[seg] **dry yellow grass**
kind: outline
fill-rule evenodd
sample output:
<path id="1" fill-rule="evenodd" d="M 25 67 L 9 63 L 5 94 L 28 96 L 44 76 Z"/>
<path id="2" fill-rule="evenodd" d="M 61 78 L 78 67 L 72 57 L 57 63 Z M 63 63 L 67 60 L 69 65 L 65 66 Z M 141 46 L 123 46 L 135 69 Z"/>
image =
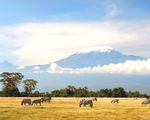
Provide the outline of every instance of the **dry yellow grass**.
<path id="1" fill-rule="evenodd" d="M 52 98 L 52 102 L 50 103 L 43 103 L 42 106 L 36 105 L 38 106 L 22 106 L 20 105 L 22 98 L 12 97 L 14 98 L 6 97 L 2 98 L 1 96 L 0 101 L 0 120 L 75 120 L 125 120 L 150 120 L 150 105 L 144 106 L 141 105 L 141 102 L 146 99 L 141 99 L 135 100 L 132 98 L 119 98 L 121 103 L 117 104 L 111 104 L 110 101 L 114 98 L 98 98 L 98 101 L 94 103 L 93 109 L 88 106 L 79 108 L 77 98 Z M 37 98 L 31 98 L 32 100 L 35 99 L 39 99 Z M 89 99 L 91 98 L 86 98 Z"/>

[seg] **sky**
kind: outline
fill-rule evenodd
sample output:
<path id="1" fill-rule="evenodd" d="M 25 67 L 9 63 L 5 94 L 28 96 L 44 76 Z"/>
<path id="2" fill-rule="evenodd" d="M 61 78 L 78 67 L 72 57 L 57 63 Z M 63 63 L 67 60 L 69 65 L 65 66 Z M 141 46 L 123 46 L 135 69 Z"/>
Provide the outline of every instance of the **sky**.
<path id="1" fill-rule="evenodd" d="M 150 58 L 150 36 L 149 38 L 150 30 L 150 0 L 104 0 L 40 0 L 0 0 L 0 62 L 7 60 L 12 63 L 18 65 L 26 65 L 45 64 L 50 63 L 55 61 L 66 57 L 84 48 L 98 46 L 109 46 L 125 54 L 131 54 L 141 56 L 146 58 Z"/>

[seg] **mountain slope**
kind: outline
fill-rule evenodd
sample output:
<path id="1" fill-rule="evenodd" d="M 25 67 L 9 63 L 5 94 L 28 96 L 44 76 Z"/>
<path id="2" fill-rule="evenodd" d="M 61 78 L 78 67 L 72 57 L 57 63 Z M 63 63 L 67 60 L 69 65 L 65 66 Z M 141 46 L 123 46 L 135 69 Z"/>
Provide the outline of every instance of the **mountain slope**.
<path id="1" fill-rule="evenodd" d="M 17 69 L 17 66 L 14 65 L 5 60 L 5 62 L 4 60 L 1 64 L 0 62 L 0 73 L 2 71 L 3 72 L 7 72 L 5 71 L 10 72 L 11 72 Z"/>
<path id="2" fill-rule="evenodd" d="M 60 66 L 64 68 L 76 68 L 93 67 L 98 65 L 102 66 L 107 65 L 112 63 L 116 64 L 120 63 L 124 63 L 127 60 L 144 60 L 144 58 L 138 56 L 130 55 L 126 55 L 119 53 L 121 52 L 116 51 L 109 47 L 95 47 L 97 48 L 92 48 L 84 49 L 68 57 L 55 62 L 58 66 Z M 11 72 L 14 71 L 18 71 L 23 73 L 25 72 L 42 71 L 47 71 L 47 70 L 50 66 L 50 64 L 38 65 L 24 66 L 23 68 L 19 69 L 18 68 L 20 67 L 13 65 L 7 61 L 2 62 L 4 63 L 0 63 L 0 71 L 4 72 L 5 71 Z"/>
<path id="3" fill-rule="evenodd" d="M 74 54 L 66 58 L 55 62 L 57 64 L 62 67 L 72 68 L 76 68 L 93 67 L 99 65 L 101 66 L 106 65 L 113 63 L 115 64 L 120 63 L 122 63 L 126 61 L 127 60 L 144 60 L 144 58 L 138 56 L 130 55 L 126 55 L 122 54 L 117 51 L 113 50 L 104 52 L 100 51 L 92 51 L 86 52 L 82 53 L 84 52 Z"/>

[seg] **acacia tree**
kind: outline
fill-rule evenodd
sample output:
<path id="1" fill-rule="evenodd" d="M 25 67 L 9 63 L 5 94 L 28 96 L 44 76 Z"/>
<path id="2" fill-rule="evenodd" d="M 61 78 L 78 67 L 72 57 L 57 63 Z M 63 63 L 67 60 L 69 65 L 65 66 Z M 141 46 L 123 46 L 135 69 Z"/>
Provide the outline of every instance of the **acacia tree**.
<path id="1" fill-rule="evenodd" d="M 4 72 L 0 74 L 0 77 L 3 79 L 0 79 L 0 81 L 2 84 L 3 88 L 2 93 L 3 91 L 4 96 L 11 96 L 9 97 L 14 96 L 19 96 L 19 91 L 17 85 L 19 85 L 21 81 L 24 76 L 20 73 L 18 72 L 12 73 L 6 72 Z"/>
<path id="2" fill-rule="evenodd" d="M 124 88 L 118 87 L 119 88 L 114 88 L 112 92 L 112 96 L 115 97 L 126 97 L 127 95 L 126 90 L 125 92 Z"/>
<path id="3" fill-rule="evenodd" d="M 36 80 L 30 79 L 25 79 L 27 80 L 23 80 L 23 82 L 24 86 L 23 86 L 25 90 L 25 91 L 28 95 L 32 93 L 32 92 L 35 88 L 38 82 Z"/>
<path id="4" fill-rule="evenodd" d="M 68 85 L 66 89 L 65 90 L 67 94 L 67 96 L 71 96 L 70 97 L 74 95 L 76 91 L 76 88 L 74 86 Z"/>

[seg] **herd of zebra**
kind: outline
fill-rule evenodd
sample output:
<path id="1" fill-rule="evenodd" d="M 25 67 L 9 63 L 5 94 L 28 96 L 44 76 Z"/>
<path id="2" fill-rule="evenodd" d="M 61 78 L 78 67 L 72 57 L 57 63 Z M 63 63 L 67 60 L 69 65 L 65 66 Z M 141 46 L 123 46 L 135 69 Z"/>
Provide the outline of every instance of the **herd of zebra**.
<path id="1" fill-rule="evenodd" d="M 38 99 L 31 101 L 31 99 L 23 99 L 21 103 L 21 105 L 27 105 L 25 104 L 32 105 L 37 104 L 35 105 L 40 104 L 41 107 L 41 103 L 45 102 L 49 102 L 50 104 L 51 98 L 52 97 L 44 97 L 40 99 Z"/>
<path id="2" fill-rule="evenodd" d="M 21 105 L 24 105 L 29 104 L 27 105 L 32 105 L 37 104 L 35 105 L 40 104 L 41 106 L 41 103 L 46 102 L 50 103 L 51 99 L 51 97 L 44 97 L 40 99 L 38 99 L 31 101 L 31 99 L 23 99 L 21 103 Z M 90 105 L 91 108 L 93 105 L 93 101 L 97 101 L 97 98 L 92 98 L 91 100 L 81 99 L 76 100 L 79 101 L 79 106 L 80 108 L 83 104 L 84 106 L 85 107 L 87 106 L 85 105 Z M 150 99 L 146 99 L 148 100 L 145 100 L 140 104 L 145 105 L 150 104 Z M 112 102 L 110 103 L 119 103 L 119 99 L 114 99 L 110 101 Z M 137 101 L 137 98 L 136 99 Z"/>
<path id="3" fill-rule="evenodd" d="M 80 101 L 79 106 L 80 108 L 83 104 L 85 106 L 89 104 L 91 108 L 93 105 L 93 101 L 97 101 L 97 98 L 93 98 L 92 100 L 80 99 L 78 100 Z M 145 100 L 140 104 L 145 105 L 150 104 L 150 99 L 146 99 L 148 100 Z M 119 103 L 119 99 L 114 99 L 110 101 L 112 102 L 110 103 Z M 138 99 L 136 98 L 135 98 L 136 100 Z"/>
<path id="4" fill-rule="evenodd" d="M 97 98 L 94 98 L 90 100 L 82 99 L 78 99 L 79 103 L 79 107 L 81 107 L 83 104 L 85 106 L 89 104 L 91 108 L 93 105 L 93 101 L 97 101 Z M 119 99 L 114 99 L 110 101 L 112 102 L 110 103 L 119 103 Z"/>

